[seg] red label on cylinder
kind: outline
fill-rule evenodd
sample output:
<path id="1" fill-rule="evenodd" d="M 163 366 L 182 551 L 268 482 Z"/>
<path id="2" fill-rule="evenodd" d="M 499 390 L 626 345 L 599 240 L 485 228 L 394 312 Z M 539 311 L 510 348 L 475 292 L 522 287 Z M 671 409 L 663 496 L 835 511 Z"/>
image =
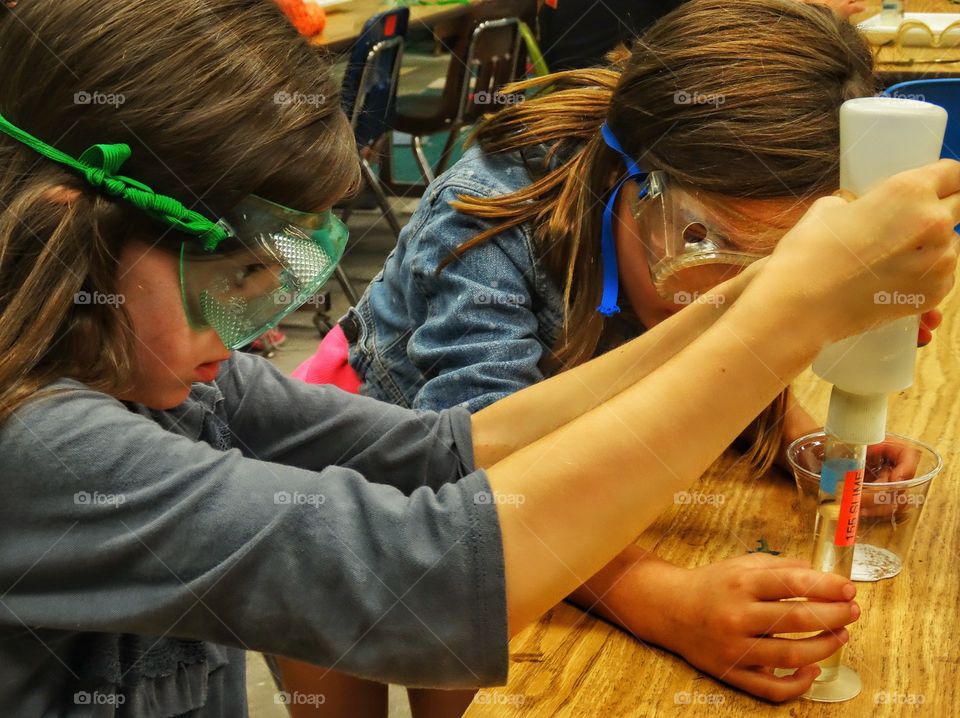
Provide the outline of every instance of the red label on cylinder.
<path id="1" fill-rule="evenodd" d="M 843 491 L 834 541 L 837 546 L 850 546 L 854 544 L 856 537 L 862 493 L 863 470 L 846 471 L 843 486 Z"/>

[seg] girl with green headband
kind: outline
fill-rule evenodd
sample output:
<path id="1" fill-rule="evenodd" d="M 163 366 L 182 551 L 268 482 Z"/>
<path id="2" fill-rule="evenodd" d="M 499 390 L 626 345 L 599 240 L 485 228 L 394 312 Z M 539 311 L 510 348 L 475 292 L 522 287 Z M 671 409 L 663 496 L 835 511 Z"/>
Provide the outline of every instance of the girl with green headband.
<path id="1" fill-rule="evenodd" d="M 618 350 L 471 415 L 462 409 L 420 413 L 285 378 L 264 360 L 228 351 L 251 326 L 275 322 L 279 304 L 297 305 L 338 259 L 344 238 L 326 210 L 356 182 L 355 151 L 346 121 L 334 103 L 276 104 L 275 93 L 292 90 L 335 98 L 326 65 L 269 3 L 253 0 L 107 2 L 87 0 L 24 0 L 0 12 L 0 113 L 7 120 L 0 138 L 0 671 L 0 712 L 6 715 L 244 716 L 244 650 L 274 653 L 317 664 L 336 674 L 416 686 L 462 688 L 505 682 L 509 639 L 609 561 L 685 489 L 824 344 L 914 309 L 872 302 L 876 290 L 923 294 L 928 310 L 951 289 L 956 258 L 952 228 L 960 219 L 960 166 L 949 161 L 895 178 L 859 200 L 820 200 L 769 257 L 713 291 L 730 308 L 719 317 L 706 303 L 680 314 Z M 857 616 L 852 583 L 769 558 L 742 578 L 773 596 L 786 594 L 769 569 L 789 565 L 794 583 L 826 630 L 792 644 L 797 674 L 782 679 L 741 668 L 753 691 L 781 701 L 813 681 L 813 661 L 846 641 L 844 626 Z M 346 693 L 321 696 L 330 715 L 366 715 L 360 700 Z M 784 639 L 766 636 L 757 640 L 757 651 L 779 651 Z M 680 440 L 672 426 L 696 427 L 696 441 Z M 776 620 L 795 620 L 798 606 L 786 602 Z M 610 416 L 634 435 L 610 431 Z"/>

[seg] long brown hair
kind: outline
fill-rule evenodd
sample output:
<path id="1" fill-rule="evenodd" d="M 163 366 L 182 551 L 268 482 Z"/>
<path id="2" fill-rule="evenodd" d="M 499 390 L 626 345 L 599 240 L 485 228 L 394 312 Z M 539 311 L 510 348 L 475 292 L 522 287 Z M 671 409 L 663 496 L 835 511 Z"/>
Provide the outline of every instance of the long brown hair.
<path id="1" fill-rule="evenodd" d="M 0 9 L 0 114 L 29 133 L 75 157 L 92 144 L 126 142 L 133 151 L 122 172 L 214 219 L 251 192 L 295 208 L 310 210 L 329 205 L 357 184 L 358 170 L 354 140 L 341 110 L 328 62 L 298 34 L 271 1 L 263 0 L 145 0 L 141 2 L 112 2 L 101 0 L 24 0 Z M 74 377 L 101 391 L 117 394 L 129 387 L 134 337 L 123 308 L 74 302 L 78 292 L 114 294 L 116 261 L 122 243 L 132 236 L 170 243 L 171 231 L 85 183 L 83 179 L 0 134 L 0 422 L 42 387 L 61 376 Z"/>
<path id="2" fill-rule="evenodd" d="M 508 106 L 479 125 L 472 137 L 487 153 L 522 152 L 538 147 L 547 149 L 543 169 L 530 185 L 509 195 L 490 198 L 462 196 L 452 206 L 464 213 L 490 220 L 493 226 L 457 248 L 456 256 L 514 226 L 530 222 L 545 265 L 563 289 L 564 323 L 546 369 L 555 371 L 577 365 L 596 354 L 606 323 L 596 310 L 602 291 L 600 245 L 603 204 L 614 177 L 624 171 L 622 160 L 604 144 L 598 129 L 606 120 L 625 150 L 648 171 L 663 170 L 679 183 L 717 194 L 746 198 L 813 197 L 838 188 L 839 107 L 845 100 L 874 93 L 871 51 L 853 27 L 826 8 L 789 0 L 690 0 L 649 28 L 614 66 L 564 72 L 515 84 L 502 90 L 513 97 L 532 90 L 534 98 Z M 753 425 L 756 441 L 749 458 L 761 472 L 773 461 L 782 436 L 783 395 Z"/>

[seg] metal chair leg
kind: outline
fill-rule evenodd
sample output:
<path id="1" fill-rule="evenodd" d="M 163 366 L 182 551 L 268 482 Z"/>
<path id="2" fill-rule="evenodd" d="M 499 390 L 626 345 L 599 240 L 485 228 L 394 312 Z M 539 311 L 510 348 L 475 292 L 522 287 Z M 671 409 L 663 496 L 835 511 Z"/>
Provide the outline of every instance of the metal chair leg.
<path id="1" fill-rule="evenodd" d="M 424 152 L 421 137 L 414 135 L 412 138 L 412 143 L 411 145 L 414 157 L 420 169 L 421 173 L 427 184 L 433 182 L 435 178 L 434 172 L 429 163 Z"/>
<path id="2" fill-rule="evenodd" d="M 359 300 L 359 296 L 353 286 L 348 276 L 343 268 L 342 264 L 338 264 L 335 270 L 335 275 L 337 280 L 345 294 L 351 306 L 355 306 Z"/>
<path id="3" fill-rule="evenodd" d="M 317 295 L 317 308 L 314 313 L 313 322 L 321 338 L 335 326 L 335 322 L 329 315 L 329 311 L 332 305 L 330 292 L 326 291 Z"/>
<path id="4" fill-rule="evenodd" d="M 361 161 L 361 171 L 365 181 L 373 192 L 383 212 L 383 216 L 387 221 L 396 237 L 399 238 L 401 226 L 392 208 L 382 185 L 367 160 L 364 157 Z"/>

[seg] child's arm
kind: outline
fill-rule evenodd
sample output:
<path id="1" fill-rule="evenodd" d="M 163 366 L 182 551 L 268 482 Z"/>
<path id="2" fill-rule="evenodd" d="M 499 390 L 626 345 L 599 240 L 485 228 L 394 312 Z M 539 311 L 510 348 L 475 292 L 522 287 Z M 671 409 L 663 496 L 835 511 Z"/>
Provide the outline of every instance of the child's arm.
<path id="1" fill-rule="evenodd" d="M 563 374 L 529 387 L 474 414 L 474 450 L 478 466 L 489 466 L 610 399 L 666 363 L 720 319 L 734 303 L 749 283 L 760 271 L 766 260 L 760 260 L 735 277 L 716 287 L 706 294 L 703 301 L 688 306 L 631 341 Z M 536 422 L 515 422 L 513 418 L 520 415 L 529 416 L 529 406 L 536 406 Z"/>
<path id="2" fill-rule="evenodd" d="M 469 415 L 464 409 L 441 412 L 417 412 L 367 397 L 350 394 L 330 385 L 309 384 L 287 377 L 266 359 L 235 351 L 215 382 L 221 391 L 234 446 L 250 458 L 315 471 L 337 466 L 354 470 L 371 481 L 391 485 L 408 494 L 424 485 L 435 490 L 474 471 L 474 456 Z"/>
<path id="3" fill-rule="evenodd" d="M 778 341 L 783 314 L 791 315 L 790 309 L 748 293 L 685 351 L 609 401 L 505 458 L 487 471 L 494 491 L 504 496 L 523 495 L 525 501 L 497 503 L 504 535 L 511 627 L 514 631 L 553 605 L 546 598 L 570 593 L 577 585 L 576 575 L 593 575 L 606 563 L 594 557 L 616 554 L 668 506 L 675 492 L 684 489 L 699 476 L 770 400 L 784 388 L 786 382 L 810 363 L 823 341 L 817 324 L 794 322 L 794 345 Z M 557 378 L 575 381 L 576 369 Z M 675 427 L 696 427 L 696 434 L 677 431 Z M 474 416 L 475 428 L 483 419 L 483 412 Z M 708 401 L 710 425 L 703 423 Z"/>
<path id="4" fill-rule="evenodd" d="M 757 554 L 741 556 L 692 569 L 681 568 L 659 558 L 653 553 L 633 544 L 571 595 L 571 602 L 614 623 L 639 639 L 675 652 L 697 668 L 742 690 L 765 697 L 777 681 L 762 671 L 779 667 L 804 667 L 828 655 L 836 644 L 832 631 L 841 639 L 846 638 L 842 628 L 860 615 L 859 606 L 836 598 L 835 586 L 820 583 L 823 574 L 810 570 L 807 562 Z M 769 638 L 769 634 L 792 632 L 800 633 L 825 631 L 813 640 L 788 642 Z M 815 598 L 822 593 L 825 600 L 805 602 L 779 601 L 799 593 Z M 782 697 L 794 697 L 804 690 L 803 682 L 797 681 Z"/>

